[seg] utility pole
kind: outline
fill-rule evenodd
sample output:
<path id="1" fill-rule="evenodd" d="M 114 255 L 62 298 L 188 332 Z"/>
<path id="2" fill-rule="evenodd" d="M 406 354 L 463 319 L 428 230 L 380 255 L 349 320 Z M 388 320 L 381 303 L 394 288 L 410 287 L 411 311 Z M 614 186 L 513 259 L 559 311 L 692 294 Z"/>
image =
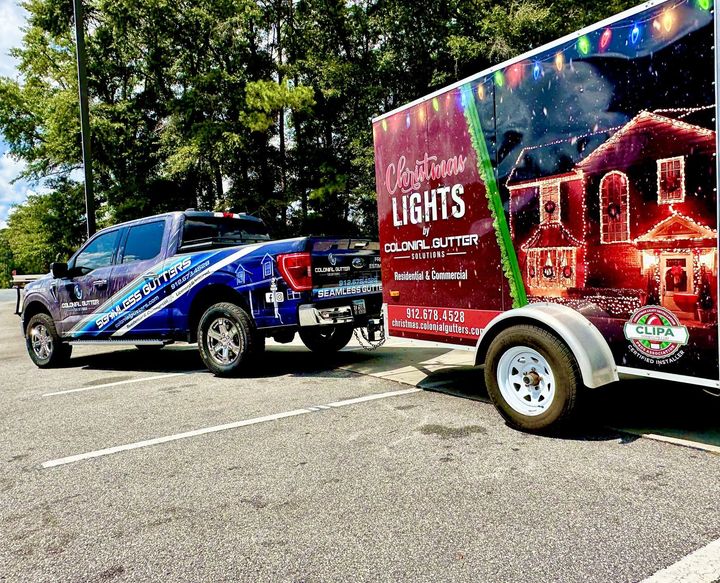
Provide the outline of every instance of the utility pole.
<path id="1" fill-rule="evenodd" d="M 279 144 L 280 166 L 280 182 L 283 210 L 283 227 L 287 227 L 287 216 L 288 208 L 286 179 L 287 175 L 287 164 L 286 147 L 285 108 L 281 107 L 278 115 L 279 127 Z M 282 27 L 284 7 L 284 0 L 279 0 L 276 5 L 277 9 L 277 26 L 276 33 L 278 58 L 277 67 L 278 85 L 282 87 L 284 83 L 283 74 L 283 60 Z"/>
<path id="2" fill-rule="evenodd" d="M 89 239 L 96 231 L 95 206 L 92 177 L 92 167 L 90 147 L 90 137 L 87 80 L 85 58 L 85 47 L 83 23 L 83 16 L 81 0 L 73 0 L 74 11 L 76 46 L 81 130 L 82 154 L 84 173 L 85 200 L 87 224 L 87 235 Z"/>

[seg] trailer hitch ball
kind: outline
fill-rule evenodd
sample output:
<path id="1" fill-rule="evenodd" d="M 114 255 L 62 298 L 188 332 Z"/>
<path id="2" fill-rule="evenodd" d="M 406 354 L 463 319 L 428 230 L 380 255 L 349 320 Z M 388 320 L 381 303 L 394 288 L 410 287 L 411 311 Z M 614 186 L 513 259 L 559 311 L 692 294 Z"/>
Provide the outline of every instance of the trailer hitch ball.
<path id="1" fill-rule="evenodd" d="M 381 319 L 370 319 L 367 324 L 368 340 L 372 342 L 376 342 L 380 340 L 384 335 L 383 323 Z"/>

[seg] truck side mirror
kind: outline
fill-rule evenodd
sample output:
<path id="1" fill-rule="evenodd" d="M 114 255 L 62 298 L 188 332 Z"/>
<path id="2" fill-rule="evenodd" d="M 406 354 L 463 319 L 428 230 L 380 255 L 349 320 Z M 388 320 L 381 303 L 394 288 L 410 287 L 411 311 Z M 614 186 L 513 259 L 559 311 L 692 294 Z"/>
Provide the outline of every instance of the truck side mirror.
<path id="1" fill-rule="evenodd" d="M 67 263 L 61 262 L 54 262 L 50 264 L 50 270 L 53 278 L 57 279 L 64 278 L 68 276 L 68 267 Z"/>

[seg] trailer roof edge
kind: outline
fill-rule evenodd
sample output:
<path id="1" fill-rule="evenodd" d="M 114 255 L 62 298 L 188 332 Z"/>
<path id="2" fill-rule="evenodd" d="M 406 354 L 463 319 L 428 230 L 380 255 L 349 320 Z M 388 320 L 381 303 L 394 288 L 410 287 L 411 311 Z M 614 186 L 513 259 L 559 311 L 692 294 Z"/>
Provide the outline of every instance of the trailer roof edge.
<path id="1" fill-rule="evenodd" d="M 498 70 L 506 68 L 511 65 L 530 58 L 549 49 L 561 45 L 597 29 L 614 23 L 653 7 L 666 3 L 674 2 L 672 0 L 650 0 L 603 20 L 597 22 L 524 53 L 467 77 L 383 114 L 372 118 L 372 123 L 378 122 L 400 112 L 413 107 L 482 77 L 488 76 Z"/>

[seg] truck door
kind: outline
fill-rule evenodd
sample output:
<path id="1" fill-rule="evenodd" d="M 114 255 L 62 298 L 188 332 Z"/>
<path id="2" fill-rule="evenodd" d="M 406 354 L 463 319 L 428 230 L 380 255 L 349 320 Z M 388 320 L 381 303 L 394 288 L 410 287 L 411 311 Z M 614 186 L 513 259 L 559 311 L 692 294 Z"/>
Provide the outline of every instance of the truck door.
<path id="1" fill-rule="evenodd" d="M 143 300 L 127 310 L 144 310 L 150 307 L 151 303 L 161 299 L 152 297 L 161 290 L 155 292 L 156 282 L 163 272 L 164 254 L 166 234 L 166 220 L 156 220 L 129 227 L 120 247 L 113 274 L 113 284 L 118 291 L 127 287 L 126 296 L 135 292 Z M 155 337 L 159 334 L 166 334 L 169 328 L 169 309 L 165 308 L 131 328 L 127 335 L 135 337 Z M 132 318 L 123 320 L 123 325 L 133 325 Z"/>
<path id="2" fill-rule="evenodd" d="M 69 277 L 56 281 L 56 291 L 60 307 L 60 329 L 62 334 L 67 334 L 82 320 L 91 315 L 101 316 L 101 311 L 112 293 L 111 276 L 115 257 L 121 237 L 122 229 L 115 229 L 98 235 L 89 241 L 75 256 L 69 263 Z M 77 332 L 74 337 L 97 335 L 90 326 L 87 332 Z"/>

